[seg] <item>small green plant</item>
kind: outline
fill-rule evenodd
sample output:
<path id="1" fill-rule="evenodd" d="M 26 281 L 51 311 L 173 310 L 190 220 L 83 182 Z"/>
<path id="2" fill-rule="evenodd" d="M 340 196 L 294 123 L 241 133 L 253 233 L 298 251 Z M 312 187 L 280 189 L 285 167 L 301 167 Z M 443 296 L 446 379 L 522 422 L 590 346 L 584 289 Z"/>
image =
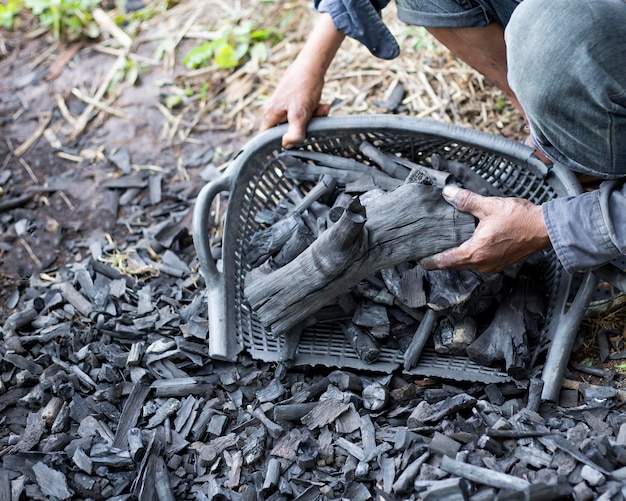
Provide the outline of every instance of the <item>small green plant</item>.
<path id="1" fill-rule="evenodd" d="M 266 61 L 268 56 L 267 43 L 274 43 L 282 39 L 283 35 L 277 30 L 273 28 L 257 28 L 251 20 L 235 26 L 226 25 L 216 39 L 205 42 L 191 49 L 183 59 L 183 63 L 187 68 L 194 69 L 213 63 L 220 68 L 228 69 L 237 67 L 248 57 Z"/>
<path id="2" fill-rule="evenodd" d="M 5 27 L 3 28 L 11 29 L 13 26 L 15 15 L 19 13 L 23 6 L 22 1 L 20 0 L 7 0 L 6 3 L 0 4 L 0 26 Z"/>
<path id="3" fill-rule="evenodd" d="M 25 7 L 31 9 L 34 15 L 38 17 L 39 22 L 42 26 L 51 28 L 54 36 L 56 39 L 66 38 L 70 40 L 75 40 L 84 36 L 92 38 L 96 38 L 100 34 L 98 26 L 94 21 L 91 13 L 93 9 L 100 5 L 101 0 L 24 0 Z"/>

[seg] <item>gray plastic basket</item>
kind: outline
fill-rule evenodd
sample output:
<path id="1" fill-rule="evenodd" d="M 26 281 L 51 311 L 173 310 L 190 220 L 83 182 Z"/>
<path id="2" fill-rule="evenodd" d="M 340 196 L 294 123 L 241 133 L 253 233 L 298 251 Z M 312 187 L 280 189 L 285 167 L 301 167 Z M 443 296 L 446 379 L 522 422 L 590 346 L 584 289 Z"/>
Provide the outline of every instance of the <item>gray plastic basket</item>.
<path id="1" fill-rule="evenodd" d="M 279 361 L 282 355 L 282 339 L 269 337 L 246 301 L 243 292 L 247 243 L 259 226 L 254 220 L 255 214 L 264 207 L 272 208 L 294 186 L 294 182 L 283 175 L 283 167 L 276 159 L 282 151 L 281 138 L 287 126 L 279 126 L 258 135 L 244 146 L 221 177 L 203 187 L 196 201 L 193 220 L 193 237 L 202 272 L 206 281 L 209 324 L 209 352 L 214 359 L 233 360 L 243 348 L 254 358 L 269 361 Z M 548 168 L 534 156 L 531 148 L 516 142 L 474 130 L 418 118 L 386 115 L 315 118 L 309 125 L 307 139 L 298 149 L 323 152 L 369 162 L 359 151 L 359 146 L 365 139 L 382 150 L 398 154 L 416 163 L 429 166 L 433 154 L 465 163 L 506 196 L 524 197 L 539 205 L 553 198 L 581 193 L 581 187 L 573 174 L 558 164 Z M 577 330 L 598 283 L 592 274 L 584 274 L 580 286 L 574 286 L 571 276 L 562 271 L 560 264 L 550 251 L 545 277 L 548 311 L 542 337 L 549 345 L 542 375 L 544 386 L 542 399 L 553 401 L 557 399 L 562 379 Z M 385 349 L 376 364 L 366 364 L 359 359 L 346 341 L 338 325 L 319 324 L 302 331 L 294 363 L 301 365 L 323 365 L 389 372 L 402 366 L 402 352 Z M 433 376 L 490 382 L 502 381 L 507 375 L 493 369 L 479 366 L 465 359 L 426 352 L 412 373 Z M 216 195 L 227 190 L 229 195 L 223 230 L 221 271 L 212 257 L 209 239 L 210 209 Z"/>

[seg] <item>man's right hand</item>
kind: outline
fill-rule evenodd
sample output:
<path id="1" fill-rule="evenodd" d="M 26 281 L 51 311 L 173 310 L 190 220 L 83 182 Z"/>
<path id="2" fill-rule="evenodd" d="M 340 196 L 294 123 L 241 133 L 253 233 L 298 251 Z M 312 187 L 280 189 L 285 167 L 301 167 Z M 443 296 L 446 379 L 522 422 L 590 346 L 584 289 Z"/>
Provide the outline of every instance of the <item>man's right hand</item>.
<path id="1" fill-rule="evenodd" d="M 345 35 L 334 27 L 333 21 L 328 13 L 322 13 L 314 28 L 301 51 L 295 60 L 287 70 L 277 88 L 264 106 L 264 112 L 260 130 L 264 130 L 281 123 L 288 122 L 288 131 L 283 137 L 282 144 L 287 149 L 304 140 L 308 123 L 312 117 L 326 116 L 330 109 L 330 105 L 320 103 L 326 72 L 337 52 L 343 40 Z"/>
<path id="2" fill-rule="evenodd" d="M 312 117 L 326 116 L 330 109 L 330 105 L 320 103 L 321 96 L 324 83 L 323 75 L 319 75 L 307 68 L 306 61 L 296 60 L 288 69 L 273 94 L 264 106 L 263 119 L 259 130 L 264 130 L 281 123 L 288 122 L 288 130 L 284 135 L 282 141 L 283 147 L 287 148 L 291 147 L 305 139 L 307 125 Z"/>

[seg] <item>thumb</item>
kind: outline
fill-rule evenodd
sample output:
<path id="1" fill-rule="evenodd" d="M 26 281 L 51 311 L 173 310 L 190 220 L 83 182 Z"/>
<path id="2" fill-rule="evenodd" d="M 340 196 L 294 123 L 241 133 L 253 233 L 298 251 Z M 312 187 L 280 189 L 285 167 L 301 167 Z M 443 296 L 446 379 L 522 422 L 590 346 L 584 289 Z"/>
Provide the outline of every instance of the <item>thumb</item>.
<path id="1" fill-rule="evenodd" d="M 469 190 L 453 185 L 445 185 L 442 191 L 442 195 L 448 203 L 457 209 L 463 212 L 470 213 L 477 217 L 482 214 L 481 208 L 482 206 L 481 202 L 483 197 Z"/>

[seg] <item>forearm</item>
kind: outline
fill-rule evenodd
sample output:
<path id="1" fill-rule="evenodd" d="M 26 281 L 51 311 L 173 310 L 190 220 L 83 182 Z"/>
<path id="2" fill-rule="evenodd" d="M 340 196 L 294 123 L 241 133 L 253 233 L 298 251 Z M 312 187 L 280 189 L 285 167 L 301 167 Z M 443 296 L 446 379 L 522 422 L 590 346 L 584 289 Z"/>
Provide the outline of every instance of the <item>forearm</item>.
<path id="1" fill-rule="evenodd" d="M 553 200 L 543 205 L 543 212 L 550 239 L 559 259 L 569 273 L 592 270 L 626 252 L 626 183 L 622 181 L 609 181 L 603 183 L 598 190 L 567 198 Z"/>
<path id="2" fill-rule="evenodd" d="M 326 13 L 321 13 L 312 31 L 296 59 L 296 64 L 299 68 L 306 67 L 309 74 L 323 78 L 345 37 L 343 33 L 335 28 L 330 14 Z"/>

